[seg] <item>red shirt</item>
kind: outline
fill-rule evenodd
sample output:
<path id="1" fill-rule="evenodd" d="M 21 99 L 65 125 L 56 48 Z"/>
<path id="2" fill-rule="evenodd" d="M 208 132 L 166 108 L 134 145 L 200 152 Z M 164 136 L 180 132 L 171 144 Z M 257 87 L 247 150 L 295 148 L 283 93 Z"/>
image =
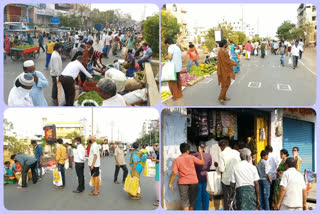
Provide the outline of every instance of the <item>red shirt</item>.
<path id="1" fill-rule="evenodd" d="M 199 60 L 198 59 L 198 53 L 195 47 L 191 52 L 190 48 L 187 52 L 187 55 L 189 55 L 190 60 L 195 61 Z"/>
<path id="2" fill-rule="evenodd" d="M 183 154 L 174 160 L 174 161 L 172 169 L 172 172 L 177 173 L 179 173 L 179 179 L 178 184 L 197 184 L 198 182 L 197 174 L 196 173 L 195 164 L 198 165 L 202 164 L 201 160 L 193 156 L 187 154 Z"/>

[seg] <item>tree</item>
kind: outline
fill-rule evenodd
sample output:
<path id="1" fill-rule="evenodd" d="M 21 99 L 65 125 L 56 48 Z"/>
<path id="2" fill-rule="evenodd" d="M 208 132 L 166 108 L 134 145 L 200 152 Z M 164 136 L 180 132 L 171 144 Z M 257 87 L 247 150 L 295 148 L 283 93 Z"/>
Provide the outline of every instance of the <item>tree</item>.
<path id="1" fill-rule="evenodd" d="M 76 137 L 80 137 L 81 139 L 81 143 L 84 143 L 85 141 L 85 137 L 78 132 L 77 131 L 73 131 L 75 132 L 70 133 L 65 136 L 66 139 L 71 139 L 74 144 L 74 140 Z"/>
<path id="2" fill-rule="evenodd" d="M 222 30 L 223 35 L 223 39 L 229 41 L 232 35 L 234 34 L 232 25 L 227 23 L 228 22 L 223 22 L 219 24 L 218 25 L 216 28 L 213 28 L 209 29 L 205 37 L 206 42 L 205 43 L 209 50 L 213 49 L 216 45 L 215 36 L 215 30 Z"/>
<path id="3" fill-rule="evenodd" d="M 246 37 L 245 33 L 238 31 L 236 32 L 234 32 L 230 37 L 230 41 L 231 41 L 235 42 L 233 43 L 239 45 L 246 41 L 247 35 Z"/>
<path id="4" fill-rule="evenodd" d="M 157 13 L 156 15 L 146 18 L 148 19 L 143 22 L 143 37 L 145 41 L 151 48 L 155 56 L 158 55 L 159 51 L 159 16 Z"/>
<path id="5" fill-rule="evenodd" d="M 294 24 L 289 21 L 285 21 L 278 27 L 277 32 L 277 37 L 281 40 L 290 40 L 295 39 L 296 36 L 294 32 L 295 30 L 295 24 Z"/>
<path id="6" fill-rule="evenodd" d="M 149 134 L 147 134 L 142 137 L 137 139 L 136 142 L 140 144 L 152 144 L 152 145 L 156 143 L 159 143 L 159 132 L 158 130 L 154 130 Z"/>
<path id="7" fill-rule="evenodd" d="M 210 51 L 216 46 L 215 37 L 215 30 L 216 29 L 213 28 L 209 29 L 205 37 L 205 43 L 207 47 Z"/>
<path id="8" fill-rule="evenodd" d="M 73 14 L 69 16 L 66 16 L 60 13 L 58 15 L 60 19 L 60 22 L 61 26 L 75 28 L 80 28 L 81 26 L 81 18 L 80 18 L 77 16 Z"/>
<path id="9" fill-rule="evenodd" d="M 175 43 L 177 39 L 180 32 L 180 26 L 178 22 L 177 23 L 177 18 L 172 15 L 166 11 L 165 10 L 161 10 L 161 51 L 162 55 L 167 55 L 167 47 L 164 43 L 164 42 L 166 38 L 172 38 Z"/>
<path id="10" fill-rule="evenodd" d="M 25 152 L 28 148 L 28 146 L 26 145 L 24 141 L 19 140 L 14 136 L 10 136 L 6 138 L 6 142 L 8 142 L 8 150 L 14 154 L 19 153 L 25 153 Z"/>

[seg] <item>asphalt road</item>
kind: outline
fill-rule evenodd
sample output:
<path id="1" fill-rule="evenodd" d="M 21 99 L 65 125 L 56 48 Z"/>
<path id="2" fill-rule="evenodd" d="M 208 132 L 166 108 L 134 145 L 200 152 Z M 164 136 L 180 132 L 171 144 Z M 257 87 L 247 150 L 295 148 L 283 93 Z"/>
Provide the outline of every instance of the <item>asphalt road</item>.
<path id="1" fill-rule="evenodd" d="M 77 179 L 75 169 L 70 169 L 66 170 L 66 187 L 62 190 L 57 190 L 52 183 L 52 176 L 51 172 L 45 175 L 42 181 L 35 184 L 30 181 L 27 188 L 23 189 L 17 189 L 17 184 L 9 184 L 4 186 L 4 206 L 9 210 L 152 210 L 156 208 L 152 203 L 156 200 L 155 185 L 155 179 L 153 178 L 141 176 L 141 180 L 142 196 L 141 200 L 131 200 L 126 192 L 123 191 L 123 184 L 114 184 L 113 179 L 115 164 L 114 157 L 114 156 L 101 158 L 102 172 L 102 186 L 100 186 L 100 195 L 96 196 L 90 196 L 88 195 L 92 189 L 89 185 L 89 180 L 90 176 L 89 172 L 89 168 L 85 162 L 85 191 L 82 193 L 73 193 L 77 186 Z M 121 181 L 122 177 L 122 170 L 120 169 L 118 181 Z M 129 155 L 126 155 L 127 163 L 128 163 Z"/>
<path id="2" fill-rule="evenodd" d="M 309 106 L 315 104 L 316 96 L 316 62 L 311 60 L 305 56 L 298 62 L 298 68 L 294 69 L 287 65 L 288 57 L 285 59 L 286 63 L 285 67 L 280 66 L 280 56 L 271 55 L 273 56 L 267 56 L 263 59 L 260 57 L 252 57 L 251 60 L 245 60 L 241 57 L 240 68 L 240 72 L 236 75 L 236 79 L 232 83 L 228 91 L 227 96 L 232 99 L 225 104 L 229 106 Z M 170 99 L 164 102 L 164 105 L 171 106 L 222 106 L 218 101 L 218 97 L 220 92 L 220 86 L 218 86 L 217 76 L 214 72 L 212 75 L 191 87 L 187 87 L 183 92 L 183 98 L 176 101 Z"/>
<path id="3" fill-rule="evenodd" d="M 9 93 L 14 84 L 15 78 L 23 72 L 23 60 L 13 61 L 12 61 L 10 57 L 7 57 L 6 61 L 4 63 L 4 100 L 7 105 L 8 97 Z M 49 106 L 53 106 L 53 103 L 51 98 L 52 88 L 52 79 L 50 75 L 50 71 L 45 69 L 46 57 L 46 53 L 43 53 L 41 49 L 40 48 L 41 53 L 38 59 L 33 59 L 35 63 L 36 70 L 42 72 L 47 79 L 49 83 L 49 87 L 44 89 L 44 94 Z M 114 59 L 117 59 L 112 54 L 110 50 L 109 55 L 109 59 L 103 58 L 102 62 L 105 64 L 109 64 L 113 63 Z M 63 57 L 63 68 L 69 63 L 71 59 Z M 102 43 L 98 44 L 94 44 L 93 47 L 97 50 L 102 50 Z M 36 40 L 34 44 L 38 44 Z"/>

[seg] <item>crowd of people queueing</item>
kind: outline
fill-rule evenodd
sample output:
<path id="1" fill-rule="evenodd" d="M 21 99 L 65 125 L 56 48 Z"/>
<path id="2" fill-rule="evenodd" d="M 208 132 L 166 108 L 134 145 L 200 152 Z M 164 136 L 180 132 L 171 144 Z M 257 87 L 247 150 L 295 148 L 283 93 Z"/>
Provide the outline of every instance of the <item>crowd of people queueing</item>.
<path id="1" fill-rule="evenodd" d="M 122 183 L 124 184 L 126 178 L 129 172 L 131 176 L 139 178 L 140 186 L 141 187 L 140 176 L 145 167 L 147 158 L 149 158 L 156 163 L 155 189 L 157 195 L 157 199 L 154 203 L 154 206 L 159 206 L 159 146 L 157 143 L 153 145 L 143 145 L 139 151 L 140 144 L 136 143 L 132 143 L 132 151 L 130 152 L 129 163 L 130 172 L 126 165 L 125 156 L 127 152 L 127 146 L 121 142 L 117 142 L 110 147 L 106 138 L 103 144 L 98 144 L 95 137 L 91 136 L 86 149 L 80 137 L 76 137 L 74 140 L 75 145 L 73 149 L 72 144 L 64 144 L 61 138 L 57 139 L 57 146 L 55 152 L 55 164 L 57 169 L 61 174 L 62 186 L 56 186 L 56 189 L 65 189 L 66 181 L 65 165 L 68 161 L 69 169 L 75 168 L 75 170 L 78 180 L 78 184 L 73 193 L 82 193 L 85 189 L 85 177 L 84 172 L 85 162 L 87 162 L 93 182 L 93 186 L 94 188 L 89 195 L 99 195 L 100 191 L 99 186 L 101 182 L 99 177 L 103 167 L 101 164 L 100 158 L 111 155 L 113 155 L 115 159 L 114 184 L 120 184 L 118 178 L 120 167 L 123 171 Z M 28 172 L 31 171 L 32 176 L 32 180 L 34 184 L 41 180 L 44 173 L 42 170 L 45 165 L 42 146 L 32 139 L 31 143 L 34 148 L 34 157 L 24 154 L 14 154 L 10 156 L 14 163 L 10 168 L 10 162 L 6 161 L 4 165 L 4 183 L 15 183 L 16 180 L 20 180 L 18 189 L 26 188 L 28 185 Z M 140 200 L 143 192 L 141 191 L 137 196 L 130 196 L 132 200 Z"/>
<path id="2" fill-rule="evenodd" d="M 267 145 L 264 150 L 260 152 L 261 160 L 254 166 L 252 150 L 250 150 L 251 146 L 242 142 L 236 143 L 232 149 L 229 145 L 229 141 L 226 137 L 217 142 L 216 141 L 200 142 L 196 153 L 190 151 L 190 144 L 182 143 L 180 146 L 181 155 L 174 160 L 172 168 L 172 172 L 169 183 L 169 189 L 174 191 L 173 184 L 176 176 L 179 175 L 178 185 L 181 201 L 181 205 L 184 210 L 209 210 L 209 204 L 210 196 L 206 189 L 207 183 L 212 181 L 207 180 L 207 173 L 214 170 L 221 176 L 221 182 L 223 198 L 223 210 L 229 210 L 306 210 L 306 202 L 307 198 L 306 183 L 302 174 L 300 171 L 302 160 L 299 155 L 299 148 L 295 146 L 292 150 L 293 157 L 289 157 L 289 152 L 283 148 L 280 152 L 281 161 L 277 159 L 271 146 Z"/>
<path id="3" fill-rule="evenodd" d="M 134 77 L 134 73 L 138 71 L 144 71 L 144 62 L 151 62 L 153 53 L 150 47 L 143 40 L 142 34 L 133 28 L 121 28 L 117 30 L 105 29 L 102 35 L 100 32 L 94 34 L 89 29 L 86 35 L 76 32 L 72 35 L 65 33 L 60 37 L 55 34 L 49 34 L 46 46 L 46 60 L 45 69 L 48 69 L 52 78 L 52 100 L 54 105 L 58 105 L 58 81 L 62 85 L 65 96 L 65 106 L 74 106 L 76 91 L 76 84 L 80 86 L 80 92 L 84 82 L 92 78 L 96 75 L 103 77 L 97 85 L 99 95 L 104 99 L 103 106 L 126 106 L 127 102 L 120 93 L 124 90 L 123 84 L 121 85 L 112 79 L 115 76 L 125 81 Z M 23 72 L 16 79 L 13 87 L 9 94 L 8 103 L 9 106 L 49 106 L 43 92 L 48 87 L 48 81 L 43 73 L 37 70 L 34 61 L 28 60 L 23 63 Z M 75 45 L 71 52 L 71 61 L 63 69 L 62 56 L 63 43 L 70 42 Z M 123 57 L 125 61 L 121 64 L 117 58 L 110 65 L 103 65 L 102 58 L 109 58 L 109 51 L 116 57 Z M 39 32 L 39 44 L 42 48 L 43 36 Z M 101 51 L 100 45 L 103 47 Z"/>

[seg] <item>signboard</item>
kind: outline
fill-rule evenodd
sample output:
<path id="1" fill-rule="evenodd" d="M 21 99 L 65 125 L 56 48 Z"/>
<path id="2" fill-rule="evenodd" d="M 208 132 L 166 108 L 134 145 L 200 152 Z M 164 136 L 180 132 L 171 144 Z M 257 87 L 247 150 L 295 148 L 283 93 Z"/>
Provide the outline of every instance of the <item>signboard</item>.
<path id="1" fill-rule="evenodd" d="M 59 17 L 52 17 L 51 19 L 51 23 L 54 24 L 60 24 L 60 20 Z"/>
<path id="2" fill-rule="evenodd" d="M 223 40 L 223 34 L 222 30 L 215 30 L 215 41 L 218 42 L 219 42 Z"/>
<path id="3" fill-rule="evenodd" d="M 56 126 L 54 125 L 48 125 L 43 128 L 43 129 L 45 132 L 45 139 L 48 144 L 52 144 L 56 142 Z"/>

